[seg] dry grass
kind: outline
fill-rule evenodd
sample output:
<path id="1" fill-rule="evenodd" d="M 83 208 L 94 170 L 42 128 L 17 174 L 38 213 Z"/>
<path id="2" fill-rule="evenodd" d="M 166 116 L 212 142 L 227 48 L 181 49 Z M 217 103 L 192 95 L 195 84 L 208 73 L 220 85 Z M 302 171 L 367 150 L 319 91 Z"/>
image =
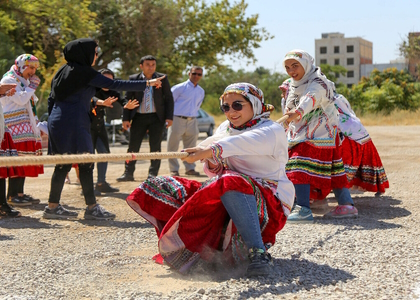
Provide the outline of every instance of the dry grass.
<path id="1" fill-rule="evenodd" d="M 416 125 L 420 125 L 420 109 L 414 112 L 412 111 L 395 111 L 388 115 L 382 114 L 366 113 L 362 115 L 358 114 L 361 121 L 364 126 L 378 126 L 376 125 L 385 126 L 397 126 Z M 214 116 L 216 125 L 216 128 L 226 119 L 224 115 L 217 115 L 219 116 Z M 270 115 L 272 120 L 278 120 L 283 115 L 279 112 L 274 112 Z"/>

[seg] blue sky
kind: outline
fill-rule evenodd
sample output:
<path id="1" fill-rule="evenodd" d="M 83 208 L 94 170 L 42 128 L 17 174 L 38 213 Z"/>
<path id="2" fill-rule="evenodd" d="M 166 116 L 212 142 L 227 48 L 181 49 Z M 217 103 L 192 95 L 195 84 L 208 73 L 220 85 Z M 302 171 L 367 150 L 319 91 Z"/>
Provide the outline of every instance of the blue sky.
<path id="1" fill-rule="evenodd" d="M 275 37 L 268 41 L 262 42 L 260 48 L 253 50 L 258 61 L 255 65 L 249 65 L 239 62 L 232 62 L 229 58 L 224 61 L 236 70 L 242 68 L 246 70 L 254 70 L 258 65 L 273 70 L 284 72 L 281 62 L 284 55 L 290 50 L 297 48 L 305 50 L 314 56 L 315 40 L 321 38 L 321 33 L 334 32 L 344 33 L 346 37 L 361 37 L 373 43 L 373 63 L 386 63 L 399 57 L 398 44 L 406 37 L 409 32 L 420 31 L 420 0 L 363 0 L 342 1 L 302 0 L 289 1 L 279 0 L 246 0 L 248 7 L 246 11 L 247 15 L 259 14 L 258 27 L 264 27 Z"/>

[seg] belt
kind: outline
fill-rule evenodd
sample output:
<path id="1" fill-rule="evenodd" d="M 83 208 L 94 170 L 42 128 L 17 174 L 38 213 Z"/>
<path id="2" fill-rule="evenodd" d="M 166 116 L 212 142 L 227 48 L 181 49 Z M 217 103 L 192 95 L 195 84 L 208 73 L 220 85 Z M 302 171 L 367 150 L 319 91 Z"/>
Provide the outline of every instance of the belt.
<path id="1" fill-rule="evenodd" d="M 192 120 L 196 118 L 197 117 L 191 117 L 179 116 L 175 116 L 177 117 L 188 120 Z"/>

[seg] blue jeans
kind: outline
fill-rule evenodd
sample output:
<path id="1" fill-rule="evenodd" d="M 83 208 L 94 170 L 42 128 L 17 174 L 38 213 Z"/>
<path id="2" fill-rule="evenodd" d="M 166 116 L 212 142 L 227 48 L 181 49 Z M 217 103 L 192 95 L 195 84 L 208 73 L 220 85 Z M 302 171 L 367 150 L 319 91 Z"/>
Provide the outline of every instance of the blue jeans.
<path id="1" fill-rule="evenodd" d="M 310 184 L 294 184 L 296 196 L 296 201 L 298 205 L 303 207 L 310 208 Z M 351 197 L 349 190 L 347 188 L 344 188 L 340 189 L 333 189 L 333 191 L 337 200 L 339 205 L 354 205 L 354 203 Z"/>
<path id="2" fill-rule="evenodd" d="M 97 182 L 100 183 L 105 183 L 106 181 L 106 174 L 108 162 L 100 162 L 98 163 L 97 164 Z M 96 142 L 96 149 L 97 153 L 101 154 L 104 153 L 108 153 L 108 152 L 104 144 L 100 138 L 98 138 Z"/>
<path id="3" fill-rule="evenodd" d="M 255 196 L 233 191 L 228 191 L 221 198 L 222 203 L 227 211 L 238 231 L 242 237 L 248 249 L 253 248 L 265 249 L 262 239 L 256 201 Z"/>

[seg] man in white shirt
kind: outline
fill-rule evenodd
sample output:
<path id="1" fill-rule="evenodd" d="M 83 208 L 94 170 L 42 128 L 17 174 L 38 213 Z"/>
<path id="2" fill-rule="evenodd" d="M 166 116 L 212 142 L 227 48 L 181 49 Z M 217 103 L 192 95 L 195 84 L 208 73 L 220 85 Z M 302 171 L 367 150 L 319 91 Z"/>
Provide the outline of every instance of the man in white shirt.
<path id="1" fill-rule="evenodd" d="M 168 129 L 167 146 L 167 152 L 177 152 L 179 147 L 179 143 L 182 138 L 183 144 L 183 148 L 191 148 L 196 146 L 199 132 L 197 119 L 198 111 L 204 99 L 205 93 L 203 89 L 198 84 L 202 77 L 203 73 L 203 69 L 197 66 L 193 66 L 188 74 L 189 78 L 187 81 L 173 86 L 171 90 L 174 98 L 174 116 L 172 126 Z M 169 159 L 169 168 L 172 176 L 179 176 L 179 164 L 177 159 Z M 198 176 L 199 172 L 195 171 L 195 163 L 188 163 L 183 161 L 186 171 L 186 175 Z"/>

